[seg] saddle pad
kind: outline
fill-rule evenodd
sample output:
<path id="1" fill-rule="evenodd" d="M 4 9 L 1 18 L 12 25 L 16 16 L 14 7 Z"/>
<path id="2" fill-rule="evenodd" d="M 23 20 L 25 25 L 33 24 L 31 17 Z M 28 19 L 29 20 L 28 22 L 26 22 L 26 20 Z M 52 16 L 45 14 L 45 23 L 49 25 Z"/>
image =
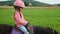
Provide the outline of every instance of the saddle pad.
<path id="1" fill-rule="evenodd" d="M 24 33 L 20 31 L 20 30 L 13 27 L 11 34 L 24 34 Z M 30 27 L 30 34 L 31 34 L 35 31 L 33 31 L 33 27 Z"/>
<path id="2" fill-rule="evenodd" d="M 16 30 L 16 29 L 13 28 L 11 34 L 23 34 L 21 32 Z"/>

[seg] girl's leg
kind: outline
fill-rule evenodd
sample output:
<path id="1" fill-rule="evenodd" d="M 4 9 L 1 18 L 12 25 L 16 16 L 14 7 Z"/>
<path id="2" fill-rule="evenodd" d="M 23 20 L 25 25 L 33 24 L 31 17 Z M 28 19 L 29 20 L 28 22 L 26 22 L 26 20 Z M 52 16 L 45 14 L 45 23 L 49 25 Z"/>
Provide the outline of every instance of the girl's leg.
<path id="1" fill-rule="evenodd" d="M 24 32 L 24 34 L 29 34 L 29 33 L 25 27 L 23 26 L 21 26 L 17 28 L 21 29 L 20 30 Z"/>

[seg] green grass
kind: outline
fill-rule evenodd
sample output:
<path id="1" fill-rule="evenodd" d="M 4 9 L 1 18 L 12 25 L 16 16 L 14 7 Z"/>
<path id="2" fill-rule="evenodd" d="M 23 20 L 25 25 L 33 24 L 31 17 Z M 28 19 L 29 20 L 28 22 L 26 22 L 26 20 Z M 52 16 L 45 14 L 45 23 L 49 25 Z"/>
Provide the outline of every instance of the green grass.
<path id="1" fill-rule="evenodd" d="M 60 8 L 26 8 L 23 10 L 23 14 L 24 14 L 26 20 L 29 21 L 30 25 L 41 26 L 46 27 L 50 27 L 58 31 L 59 33 L 60 34 Z M 2 23 L 7 24 L 14 25 L 13 15 L 14 11 L 14 9 L 10 9 L 6 8 L 7 9 L 1 8 L 0 9 L 0 24 L 4 24 Z"/>

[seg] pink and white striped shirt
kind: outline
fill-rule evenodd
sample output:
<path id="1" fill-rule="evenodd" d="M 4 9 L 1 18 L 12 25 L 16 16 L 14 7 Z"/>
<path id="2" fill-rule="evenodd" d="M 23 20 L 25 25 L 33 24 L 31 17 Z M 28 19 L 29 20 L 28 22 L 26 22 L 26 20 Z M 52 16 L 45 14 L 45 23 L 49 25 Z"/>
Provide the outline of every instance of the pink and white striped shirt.
<path id="1" fill-rule="evenodd" d="M 15 11 L 14 16 L 15 24 L 18 26 L 26 25 L 27 23 L 27 21 L 25 21 L 24 17 L 22 13 L 23 12 Z"/>

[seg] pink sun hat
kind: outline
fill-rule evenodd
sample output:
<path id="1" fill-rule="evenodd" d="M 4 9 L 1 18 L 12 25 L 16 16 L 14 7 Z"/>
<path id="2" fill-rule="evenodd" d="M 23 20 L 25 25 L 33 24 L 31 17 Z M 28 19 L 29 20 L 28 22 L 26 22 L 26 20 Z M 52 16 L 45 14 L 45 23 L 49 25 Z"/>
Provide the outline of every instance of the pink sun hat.
<path id="1" fill-rule="evenodd" d="M 24 8 L 25 6 L 24 2 L 21 0 L 16 0 L 13 5 L 17 6 L 22 7 Z"/>

